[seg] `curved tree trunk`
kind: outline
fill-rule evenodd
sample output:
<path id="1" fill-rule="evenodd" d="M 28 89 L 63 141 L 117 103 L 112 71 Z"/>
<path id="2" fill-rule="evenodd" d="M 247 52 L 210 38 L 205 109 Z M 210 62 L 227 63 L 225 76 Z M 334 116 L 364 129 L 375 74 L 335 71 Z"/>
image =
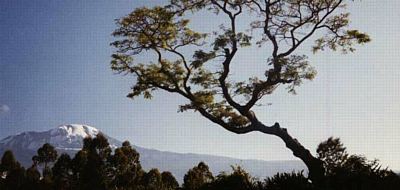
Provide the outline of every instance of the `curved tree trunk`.
<path id="1" fill-rule="evenodd" d="M 319 159 L 313 156 L 308 149 L 303 146 L 294 138 L 290 136 L 285 128 L 281 128 L 277 122 L 274 126 L 268 127 L 261 123 L 256 126 L 256 130 L 264 133 L 274 135 L 278 137 L 283 140 L 287 148 L 289 148 L 293 153 L 293 155 L 299 158 L 304 162 L 307 167 L 309 171 L 309 178 L 317 187 L 321 187 L 324 183 L 325 177 L 325 170 L 323 166 L 323 162 Z"/>
<path id="2" fill-rule="evenodd" d="M 325 170 L 322 161 L 311 154 L 309 150 L 299 143 L 296 139 L 289 135 L 286 129 L 280 127 L 279 123 L 276 123 L 272 126 L 267 126 L 262 123 L 256 118 L 252 112 L 248 112 L 242 111 L 242 115 L 244 115 L 248 118 L 251 118 L 251 125 L 244 127 L 233 127 L 227 124 L 223 121 L 215 117 L 206 111 L 205 109 L 199 108 L 198 111 L 205 117 L 229 131 L 238 134 L 243 134 L 251 132 L 256 131 L 276 136 L 283 140 L 287 148 L 288 148 L 292 151 L 293 155 L 297 157 L 303 161 L 307 167 L 309 172 L 309 178 L 313 183 L 316 187 L 323 188 L 325 181 Z"/>

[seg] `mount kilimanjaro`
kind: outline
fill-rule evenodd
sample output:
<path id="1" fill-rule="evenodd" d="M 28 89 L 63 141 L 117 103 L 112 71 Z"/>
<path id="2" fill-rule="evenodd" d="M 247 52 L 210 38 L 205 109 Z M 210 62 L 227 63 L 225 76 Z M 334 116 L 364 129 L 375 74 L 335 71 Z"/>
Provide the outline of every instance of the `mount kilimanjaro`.
<path id="1" fill-rule="evenodd" d="M 215 174 L 225 171 L 230 172 L 232 165 L 239 165 L 251 174 L 252 176 L 262 178 L 273 175 L 279 172 L 286 172 L 306 170 L 305 165 L 299 161 L 273 161 L 251 160 L 244 160 L 220 156 L 187 153 L 185 154 L 149 149 L 133 145 L 133 146 L 140 154 L 140 161 L 144 169 L 148 170 L 152 168 L 157 168 L 161 171 L 171 171 L 179 181 L 182 181 L 184 175 L 188 170 L 196 165 L 201 161 L 205 162 Z M 45 143 L 49 143 L 53 145 L 59 153 L 67 153 L 72 156 L 82 148 L 83 144 L 83 139 L 87 137 L 94 137 L 102 131 L 90 126 L 77 124 L 61 125 L 56 128 L 41 132 L 30 131 L 7 137 L 0 141 L 0 155 L 3 155 L 4 151 L 8 150 L 12 150 L 19 162 L 27 168 L 32 164 L 31 157 L 36 154 L 37 149 Z M 109 141 L 111 148 L 115 148 L 121 146 L 122 142 L 107 135 L 102 133 Z"/>

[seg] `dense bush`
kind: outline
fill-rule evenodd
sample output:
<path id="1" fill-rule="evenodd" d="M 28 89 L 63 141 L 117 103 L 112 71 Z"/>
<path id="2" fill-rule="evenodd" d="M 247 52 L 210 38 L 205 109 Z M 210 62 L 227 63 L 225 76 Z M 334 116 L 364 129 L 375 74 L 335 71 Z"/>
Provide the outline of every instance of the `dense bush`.
<path id="1" fill-rule="evenodd" d="M 351 155 L 347 153 L 346 149 L 339 139 L 329 138 L 328 140 L 321 143 L 317 149 L 318 158 L 323 161 L 326 169 L 326 189 L 339 190 L 376 190 L 380 189 L 391 190 L 396 190 L 400 189 L 400 177 L 392 171 L 386 168 L 382 168 L 382 167 L 377 160 L 369 160 L 361 155 Z"/>
<path id="2" fill-rule="evenodd" d="M 313 186 L 303 174 L 302 172 L 296 173 L 297 172 L 293 172 L 291 173 L 279 173 L 275 175 L 272 177 L 267 178 L 265 181 L 265 185 L 263 189 L 272 190 L 290 190 L 294 189 L 299 190 L 309 190 L 313 189 Z"/>

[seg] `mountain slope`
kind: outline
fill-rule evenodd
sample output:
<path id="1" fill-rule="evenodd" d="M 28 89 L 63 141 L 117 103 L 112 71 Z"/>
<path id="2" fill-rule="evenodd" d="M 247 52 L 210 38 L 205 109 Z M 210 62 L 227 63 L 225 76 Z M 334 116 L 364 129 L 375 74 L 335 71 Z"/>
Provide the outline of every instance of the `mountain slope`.
<path id="1" fill-rule="evenodd" d="M 272 175 L 278 172 L 289 172 L 295 170 L 305 170 L 306 167 L 299 161 L 272 161 L 250 160 L 243 160 L 227 157 L 197 154 L 186 154 L 162 151 L 135 146 L 133 146 L 140 154 L 140 160 L 144 169 L 148 170 L 152 168 L 157 168 L 162 171 L 170 171 L 174 174 L 178 181 L 182 181 L 185 173 L 191 168 L 196 165 L 202 160 L 209 165 L 215 175 L 222 171 L 230 171 L 232 165 L 240 165 L 253 176 L 261 178 Z M 45 143 L 50 143 L 56 148 L 59 153 L 65 152 L 73 156 L 76 152 L 82 148 L 84 138 L 89 137 L 95 137 L 100 131 L 96 128 L 85 125 L 73 124 L 69 125 L 63 125 L 51 130 L 40 132 L 24 132 L 17 135 L 6 137 L 0 141 L 0 156 L 5 150 L 10 149 L 13 151 L 17 159 L 26 167 L 30 166 L 32 156 L 36 154 L 37 149 Z M 107 137 L 112 148 L 119 147 L 122 143 L 114 138 L 110 137 L 103 133 Z"/>

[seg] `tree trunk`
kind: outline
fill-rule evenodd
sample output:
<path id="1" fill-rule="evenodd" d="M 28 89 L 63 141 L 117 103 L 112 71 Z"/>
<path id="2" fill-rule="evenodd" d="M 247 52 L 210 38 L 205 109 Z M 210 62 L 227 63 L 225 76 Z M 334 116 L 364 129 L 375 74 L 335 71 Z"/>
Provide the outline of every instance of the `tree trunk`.
<path id="1" fill-rule="evenodd" d="M 323 166 L 323 162 L 317 158 L 312 155 L 308 149 L 307 149 L 298 142 L 297 139 L 291 137 L 285 128 L 281 128 L 277 122 L 274 126 L 268 127 L 261 123 L 259 123 L 255 129 L 260 132 L 277 136 L 283 140 L 286 145 L 286 147 L 290 149 L 293 153 L 293 155 L 299 158 L 304 162 L 308 169 L 309 173 L 309 178 L 317 187 L 321 187 L 324 183 L 325 177 L 325 170 Z"/>

